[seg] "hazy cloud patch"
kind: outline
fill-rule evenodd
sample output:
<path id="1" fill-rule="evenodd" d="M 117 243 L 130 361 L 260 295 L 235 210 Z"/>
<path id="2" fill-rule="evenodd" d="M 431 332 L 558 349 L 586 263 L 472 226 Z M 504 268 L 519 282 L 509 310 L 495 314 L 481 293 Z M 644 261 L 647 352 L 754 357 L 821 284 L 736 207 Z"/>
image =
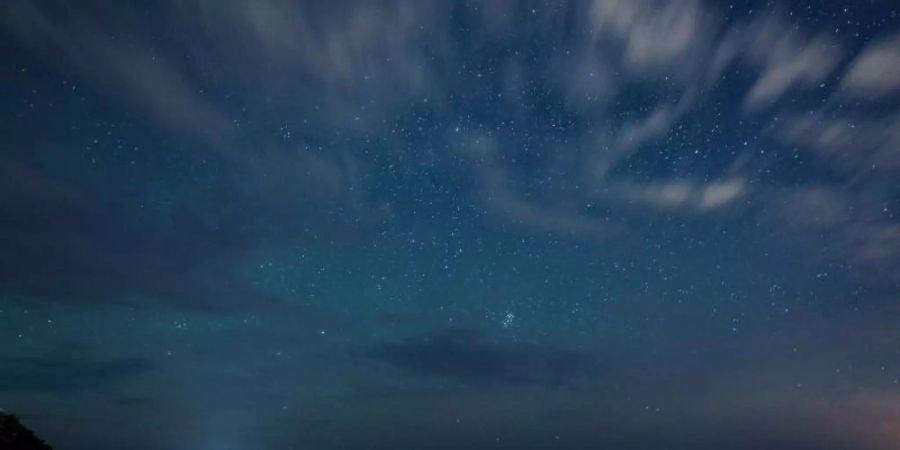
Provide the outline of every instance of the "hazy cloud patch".
<path id="1" fill-rule="evenodd" d="M 450 329 L 410 336 L 399 342 L 385 342 L 372 349 L 370 356 L 408 372 L 416 374 L 451 378 L 475 385 L 538 385 L 557 386 L 570 384 L 591 373 L 591 364 L 584 355 L 571 351 L 548 348 L 525 343 L 494 341 L 475 331 L 466 329 Z"/>

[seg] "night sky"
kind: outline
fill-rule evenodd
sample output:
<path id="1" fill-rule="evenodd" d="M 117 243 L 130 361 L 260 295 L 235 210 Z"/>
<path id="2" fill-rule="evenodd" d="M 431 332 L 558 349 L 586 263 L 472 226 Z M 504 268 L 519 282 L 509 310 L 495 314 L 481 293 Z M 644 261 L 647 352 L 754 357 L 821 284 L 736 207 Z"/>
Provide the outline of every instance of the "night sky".
<path id="1" fill-rule="evenodd" d="M 730 2 L 629 0 L 533 1 L 45 0 L 3 0 L 0 7 L 0 405 L 58 449 L 209 450 L 430 450 L 483 449 L 888 450 L 900 448 L 900 4 L 890 0 Z"/>

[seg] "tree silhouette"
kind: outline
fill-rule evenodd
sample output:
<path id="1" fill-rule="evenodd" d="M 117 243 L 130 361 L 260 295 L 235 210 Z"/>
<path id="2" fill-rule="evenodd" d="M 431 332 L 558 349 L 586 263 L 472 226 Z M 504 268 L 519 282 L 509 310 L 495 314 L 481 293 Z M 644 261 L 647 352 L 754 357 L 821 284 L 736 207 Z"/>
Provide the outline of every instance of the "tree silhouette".
<path id="1" fill-rule="evenodd" d="M 33 432 L 22 425 L 17 416 L 10 414 L 0 412 L 0 449 L 7 450 L 52 450 L 52 448 L 36 436 Z"/>

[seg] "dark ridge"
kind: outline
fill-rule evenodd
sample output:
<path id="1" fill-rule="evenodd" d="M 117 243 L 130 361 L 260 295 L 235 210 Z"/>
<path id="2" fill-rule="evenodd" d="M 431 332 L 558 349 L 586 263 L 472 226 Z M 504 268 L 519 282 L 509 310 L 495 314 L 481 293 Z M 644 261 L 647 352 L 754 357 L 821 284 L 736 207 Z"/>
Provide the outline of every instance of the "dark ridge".
<path id="1" fill-rule="evenodd" d="M 30 430 L 21 424 L 18 417 L 12 414 L 0 412 L 0 449 L 7 450 L 52 450 L 52 447 L 39 438 Z"/>

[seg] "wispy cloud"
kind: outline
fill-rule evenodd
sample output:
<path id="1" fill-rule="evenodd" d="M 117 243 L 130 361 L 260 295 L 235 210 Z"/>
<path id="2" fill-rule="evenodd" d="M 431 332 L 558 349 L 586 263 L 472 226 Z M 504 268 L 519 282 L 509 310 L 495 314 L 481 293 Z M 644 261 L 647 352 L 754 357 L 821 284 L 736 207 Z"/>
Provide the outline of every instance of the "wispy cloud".
<path id="1" fill-rule="evenodd" d="M 897 53 L 896 36 L 883 37 L 853 56 L 839 37 L 795 24 L 784 10 L 763 11 L 744 17 L 729 17 L 728 9 L 714 3 L 604 0 L 555 4 L 537 2 L 531 10 L 513 2 L 493 2 L 481 9 L 440 3 L 401 1 L 380 5 L 351 1 L 336 9 L 313 2 L 171 1 L 158 6 L 178 48 L 151 38 L 140 12 L 128 5 L 114 5 L 122 23 L 97 20 L 90 4 L 81 9 L 53 2 L 39 4 L 16 0 L 5 3 L 3 29 L 19 43 L 62 67 L 70 67 L 103 94 L 135 110 L 169 132 L 192 136 L 198 147 L 225 160 L 224 183 L 238 195 L 229 199 L 256 217 L 255 224 L 206 218 L 224 239 L 252 247 L 249 229 L 276 224 L 278 235 L 302 236 L 328 212 L 355 232 L 386 220 L 385 210 L 399 206 L 374 195 L 378 170 L 409 171 L 426 165 L 454 172 L 461 156 L 473 188 L 470 194 L 498 223 L 534 232 L 603 239 L 615 234 L 635 205 L 644 213 L 707 215 L 728 206 L 761 211 L 779 200 L 758 193 L 786 190 L 753 179 L 774 153 L 791 148 L 820 159 L 845 177 L 857 179 L 867 173 L 894 174 L 898 163 L 895 114 L 873 114 L 864 110 L 897 90 L 889 68 Z M 744 126 L 727 121 L 771 121 L 769 140 L 754 143 L 772 150 L 764 156 L 750 148 L 734 151 L 705 147 L 692 154 L 673 144 L 691 119 L 712 107 L 718 111 L 714 132 Z M 836 91 L 829 106 L 842 94 L 858 98 L 861 112 L 805 111 L 802 95 Z M 740 101 L 736 112 L 709 103 L 737 72 L 747 80 L 729 87 Z M 657 154 L 671 166 L 656 173 L 642 173 L 632 164 Z M 716 158 L 733 160 L 712 170 L 696 155 L 717 153 Z M 160 266 L 197 269 L 209 254 L 185 264 L 153 263 Z M 883 182 L 856 195 L 874 197 L 886 195 Z M 181 292 L 197 292 L 182 275 L 172 275 Z M 75 233 L 86 248 L 99 239 Z M 884 218 L 877 229 L 890 230 L 896 223 Z M 35 251 L 16 245 L 27 261 Z M 836 78 L 843 63 L 848 65 L 842 82 Z M 453 27 L 465 22 L 467 39 Z M 538 52 L 532 42 L 552 43 Z M 121 210 L 110 209 L 97 214 L 120 215 Z M 29 168 L 27 156 L 13 163 Z M 87 200 L 95 193 L 87 189 L 79 194 Z M 189 42 L 179 37 L 195 29 Z M 147 256 L 147 260 L 172 261 L 164 257 Z M 174 241 L 193 239 L 187 233 Z"/>
<path id="2" fill-rule="evenodd" d="M 475 385 L 540 385 L 557 386 L 575 383 L 592 373 L 592 363 L 583 355 L 576 352 L 541 347 L 531 344 L 512 342 L 492 342 L 476 331 L 464 329 L 451 329 L 411 336 L 399 342 L 388 342 L 378 345 L 369 353 L 372 357 L 407 371 L 424 375 L 452 378 Z"/>
<path id="3" fill-rule="evenodd" d="M 60 395 L 104 387 L 154 370 L 157 366 L 153 361 L 143 358 L 130 357 L 110 358 L 94 358 L 84 348 L 68 346 L 39 356 L 4 356 L 0 358 L 0 391 L 8 393 L 36 392 Z"/>
<path id="4" fill-rule="evenodd" d="M 885 96 L 892 97 L 900 93 L 900 79 L 897 75 L 897 68 L 900 64 L 900 35 L 895 34 L 872 43 L 865 47 L 861 53 L 855 59 L 843 79 L 842 87 L 848 94 L 869 100 L 883 100 Z"/>

